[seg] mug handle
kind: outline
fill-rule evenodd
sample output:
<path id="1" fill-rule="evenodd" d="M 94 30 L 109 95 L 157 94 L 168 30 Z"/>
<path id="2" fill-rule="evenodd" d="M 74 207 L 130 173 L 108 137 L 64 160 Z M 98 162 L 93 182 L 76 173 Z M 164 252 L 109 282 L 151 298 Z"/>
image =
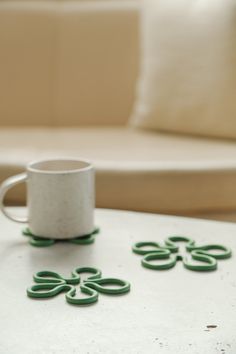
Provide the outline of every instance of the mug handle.
<path id="1" fill-rule="evenodd" d="M 13 216 L 8 213 L 5 208 L 4 202 L 4 198 L 9 189 L 20 183 L 26 182 L 27 180 L 27 175 L 26 173 L 22 173 L 15 176 L 10 177 L 3 182 L 0 188 L 0 208 L 4 215 L 11 220 L 17 222 L 22 223 L 26 223 L 28 222 L 28 218 L 24 217 L 19 217 Z"/>

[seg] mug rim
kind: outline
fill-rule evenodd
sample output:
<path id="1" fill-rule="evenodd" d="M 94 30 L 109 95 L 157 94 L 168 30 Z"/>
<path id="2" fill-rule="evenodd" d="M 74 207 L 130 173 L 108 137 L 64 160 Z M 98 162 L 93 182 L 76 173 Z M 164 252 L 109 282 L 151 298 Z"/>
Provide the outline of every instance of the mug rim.
<path id="1" fill-rule="evenodd" d="M 63 174 L 74 173 L 83 172 L 94 168 L 91 162 L 85 159 L 79 159 L 67 157 L 62 157 L 64 158 L 54 158 L 44 159 L 34 160 L 28 163 L 27 166 L 27 171 L 35 173 L 46 174 Z M 69 162 L 79 163 L 83 163 L 87 165 L 87 166 L 82 167 L 78 168 L 52 170 L 48 170 L 40 168 L 38 167 L 37 169 L 36 165 L 44 163 L 55 162 L 64 162 L 62 161 L 66 162 L 71 161 Z"/>

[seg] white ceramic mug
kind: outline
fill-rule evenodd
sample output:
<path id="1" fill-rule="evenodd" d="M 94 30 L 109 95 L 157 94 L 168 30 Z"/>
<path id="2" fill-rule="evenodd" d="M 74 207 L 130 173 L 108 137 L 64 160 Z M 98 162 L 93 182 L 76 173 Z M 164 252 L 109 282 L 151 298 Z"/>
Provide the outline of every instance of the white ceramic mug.
<path id="1" fill-rule="evenodd" d="M 73 159 L 57 159 L 53 160 L 43 160 L 30 163 L 27 167 L 26 172 L 9 178 L 1 185 L 0 192 L 0 207 L 3 213 L 11 220 L 22 223 L 28 223 L 30 230 L 33 234 L 41 237 L 57 239 L 67 239 L 90 234 L 94 229 L 94 213 L 95 199 L 94 176 L 94 168 L 89 162 Z M 24 218 L 16 217 L 8 213 L 4 205 L 4 196 L 8 190 L 17 184 L 25 181 L 27 185 L 27 195 L 28 217 Z"/>

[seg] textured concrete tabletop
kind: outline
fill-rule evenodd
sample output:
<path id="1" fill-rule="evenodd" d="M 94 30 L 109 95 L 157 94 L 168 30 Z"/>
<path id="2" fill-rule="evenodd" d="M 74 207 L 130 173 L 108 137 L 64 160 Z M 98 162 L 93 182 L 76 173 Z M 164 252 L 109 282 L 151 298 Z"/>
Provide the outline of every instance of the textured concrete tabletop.
<path id="1" fill-rule="evenodd" d="M 69 244 L 57 244 L 48 248 L 35 248 L 29 245 L 26 237 L 21 236 L 22 225 L 8 221 L 2 214 L 0 218 L 0 282 L 0 354 L 21 353 L 28 354 L 41 353 L 75 353 L 84 354 L 147 353 L 190 354 L 236 353 L 236 224 L 176 217 L 108 210 L 96 210 L 96 224 L 102 228 L 93 245 L 81 246 Z M 102 270 L 104 277 L 115 277 L 131 281 L 131 293 L 120 296 L 99 295 L 99 302 L 82 308 L 67 304 L 63 293 L 49 300 L 36 300 L 26 297 L 26 288 L 32 284 L 32 273 L 45 269 L 56 271 L 68 277 L 72 269 L 79 266 L 95 266 Z M 142 257 L 132 253 L 131 249 L 133 242 L 144 241 L 163 241 L 168 235 L 179 234 L 194 238 L 198 244 L 221 243 L 232 248 L 234 253 L 231 259 L 218 261 L 218 271 L 206 273 L 193 272 L 183 268 L 181 261 L 174 269 L 164 271 L 156 271 L 143 268 L 140 263 Z M 23 212 L 19 209 L 15 212 Z"/>

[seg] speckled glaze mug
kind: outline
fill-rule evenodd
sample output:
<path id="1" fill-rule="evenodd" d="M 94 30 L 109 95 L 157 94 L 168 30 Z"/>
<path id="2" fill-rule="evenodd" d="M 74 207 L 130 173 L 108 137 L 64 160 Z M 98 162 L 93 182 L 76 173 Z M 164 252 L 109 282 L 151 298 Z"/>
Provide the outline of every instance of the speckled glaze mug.
<path id="1" fill-rule="evenodd" d="M 9 178 L 2 183 L 0 190 L 0 207 L 3 213 L 11 220 L 21 223 L 28 223 L 30 230 L 33 234 L 41 237 L 57 239 L 68 239 L 89 234 L 93 232 L 94 228 L 95 185 L 94 172 L 94 168 L 89 162 L 75 159 L 56 159 L 52 160 L 43 160 L 30 163 L 26 168 L 26 172 Z M 5 208 L 4 201 L 4 197 L 8 190 L 17 184 L 25 181 L 27 185 L 27 195 L 28 217 L 22 218 L 11 215 Z"/>

